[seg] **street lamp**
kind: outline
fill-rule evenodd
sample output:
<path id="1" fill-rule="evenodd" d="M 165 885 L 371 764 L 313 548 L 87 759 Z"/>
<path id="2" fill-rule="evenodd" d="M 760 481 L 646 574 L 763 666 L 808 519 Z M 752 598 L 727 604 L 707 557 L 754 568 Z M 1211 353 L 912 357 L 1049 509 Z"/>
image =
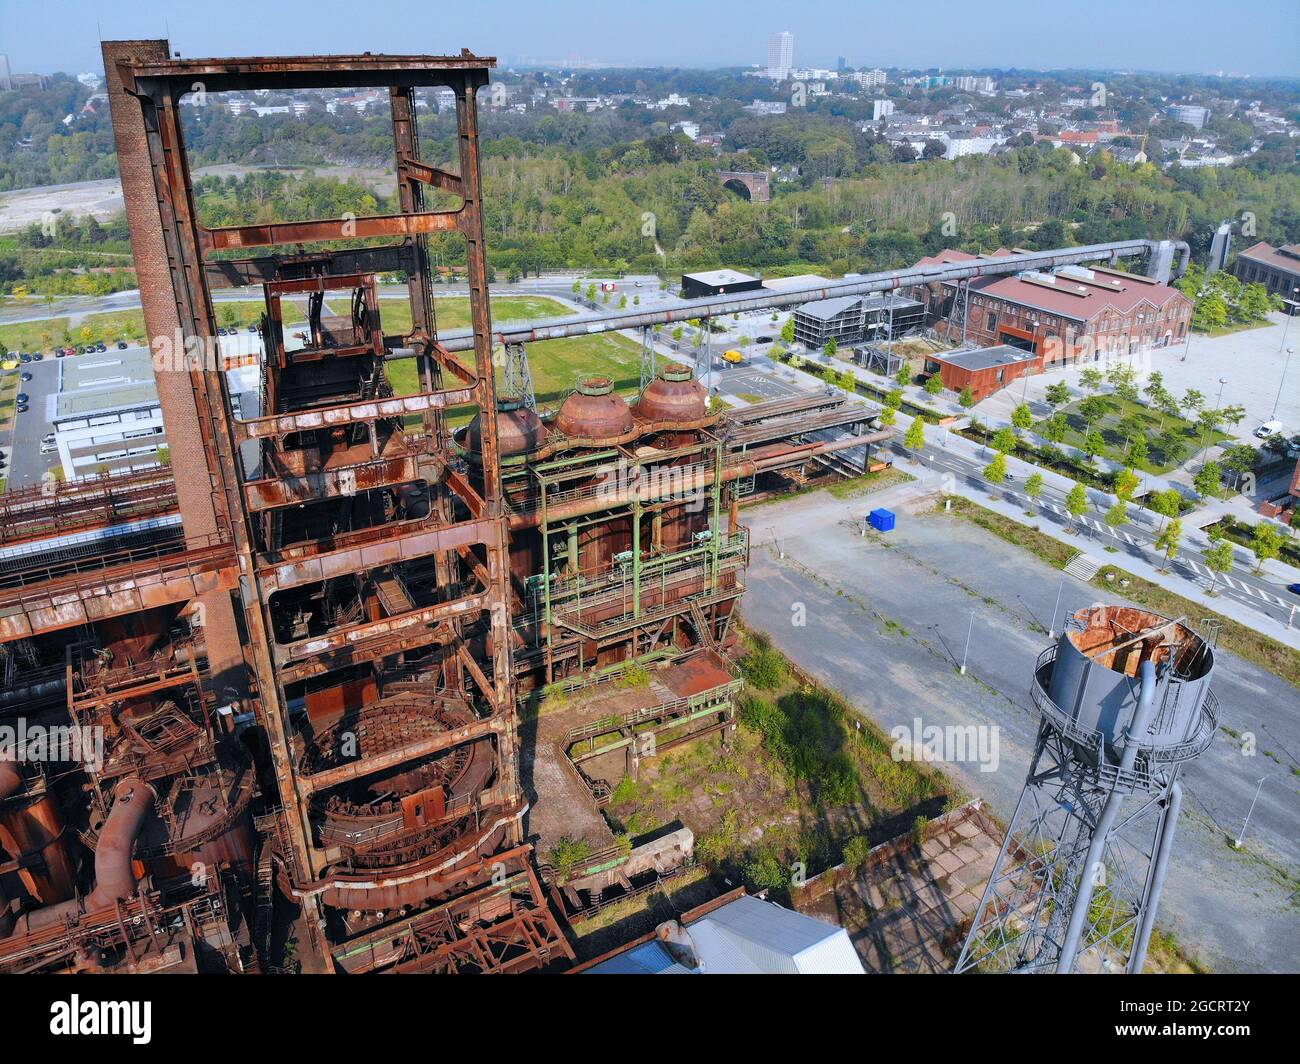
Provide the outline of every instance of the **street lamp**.
<path id="1" fill-rule="evenodd" d="M 1288 309 L 1284 308 L 1284 312 L 1286 319 L 1284 323 L 1284 329 L 1279 347 L 1279 354 L 1283 350 L 1289 326 L 1289 322 L 1292 315 Z M 1293 287 L 1291 291 L 1292 292 L 1293 302 L 1295 302 L 1295 297 L 1300 294 L 1300 287 Z"/>
<path id="2" fill-rule="evenodd" d="M 1224 386 L 1227 382 L 1227 377 L 1220 377 L 1219 380 L 1220 387 L 1214 408 L 1216 411 L 1221 409 L 1221 402 Z M 1206 435 L 1208 428 L 1208 423 L 1206 429 L 1203 429 L 1202 436 L 1202 451 L 1199 459 L 1203 459 L 1208 449 L 1208 442 Z"/>
<path id="3" fill-rule="evenodd" d="M 1275 417 L 1282 392 L 1290 357 L 1293 352 L 1293 348 L 1288 347 L 1286 350 L 1286 358 L 1284 362 L 1284 366 L 1279 384 L 1279 388 L 1272 411 L 1271 417 Z"/>

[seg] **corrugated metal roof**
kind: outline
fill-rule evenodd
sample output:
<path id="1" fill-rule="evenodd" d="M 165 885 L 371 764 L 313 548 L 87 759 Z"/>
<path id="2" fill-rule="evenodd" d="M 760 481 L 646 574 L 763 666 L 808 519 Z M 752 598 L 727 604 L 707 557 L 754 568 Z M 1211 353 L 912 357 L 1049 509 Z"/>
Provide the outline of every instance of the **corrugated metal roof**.
<path id="1" fill-rule="evenodd" d="M 824 320 L 832 319 L 862 301 L 862 297 L 850 295 L 815 301 L 802 304 L 798 309 L 798 313 Z"/>

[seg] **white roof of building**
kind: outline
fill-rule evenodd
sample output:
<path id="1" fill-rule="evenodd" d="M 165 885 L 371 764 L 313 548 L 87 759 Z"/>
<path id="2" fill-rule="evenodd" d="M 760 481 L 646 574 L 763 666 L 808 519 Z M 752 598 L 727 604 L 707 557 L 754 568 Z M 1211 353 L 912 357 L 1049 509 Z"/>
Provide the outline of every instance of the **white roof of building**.
<path id="1" fill-rule="evenodd" d="M 754 281 L 758 278 L 734 270 L 726 269 L 686 274 L 685 276 L 704 284 L 717 286 Z"/>
<path id="2" fill-rule="evenodd" d="M 690 968 L 675 959 L 659 940 L 648 941 L 586 970 L 598 974 L 864 974 L 864 970 L 845 929 L 752 896 L 744 895 L 696 920 L 686 928 L 700 963 L 698 968 Z"/>

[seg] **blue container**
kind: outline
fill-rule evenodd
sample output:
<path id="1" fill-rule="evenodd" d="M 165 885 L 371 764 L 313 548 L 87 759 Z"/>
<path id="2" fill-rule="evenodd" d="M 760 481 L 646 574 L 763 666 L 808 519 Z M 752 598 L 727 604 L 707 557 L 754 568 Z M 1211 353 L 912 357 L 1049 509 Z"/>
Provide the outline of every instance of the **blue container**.
<path id="1" fill-rule="evenodd" d="M 868 517 L 869 523 L 873 529 L 883 532 L 892 531 L 895 527 L 895 513 L 887 509 L 879 508 L 870 512 Z"/>

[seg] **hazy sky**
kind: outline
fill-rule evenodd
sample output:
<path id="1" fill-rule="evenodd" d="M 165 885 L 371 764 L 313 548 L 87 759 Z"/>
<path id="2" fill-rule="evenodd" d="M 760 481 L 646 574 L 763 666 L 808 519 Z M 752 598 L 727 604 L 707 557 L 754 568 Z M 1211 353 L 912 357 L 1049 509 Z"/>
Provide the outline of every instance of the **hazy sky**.
<path id="1" fill-rule="evenodd" d="M 795 63 L 831 67 L 839 54 L 856 66 L 1138 69 L 1211 73 L 1300 76 L 1300 0 L 805 0 L 713 0 L 475 0 L 428 2 L 305 0 L 186 0 L 170 6 L 158 0 L 0 0 L 0 46 L 16 72 L 99 70 L 99 38 L 167 37 L 184 56 L 266 55 L 356 51 L 445 53 L 467 47 L 510 63 L 578 58 L 616 65 L 721 66 L 764 62 L 768 34 L 787 29 L 795 34 Z"/>

